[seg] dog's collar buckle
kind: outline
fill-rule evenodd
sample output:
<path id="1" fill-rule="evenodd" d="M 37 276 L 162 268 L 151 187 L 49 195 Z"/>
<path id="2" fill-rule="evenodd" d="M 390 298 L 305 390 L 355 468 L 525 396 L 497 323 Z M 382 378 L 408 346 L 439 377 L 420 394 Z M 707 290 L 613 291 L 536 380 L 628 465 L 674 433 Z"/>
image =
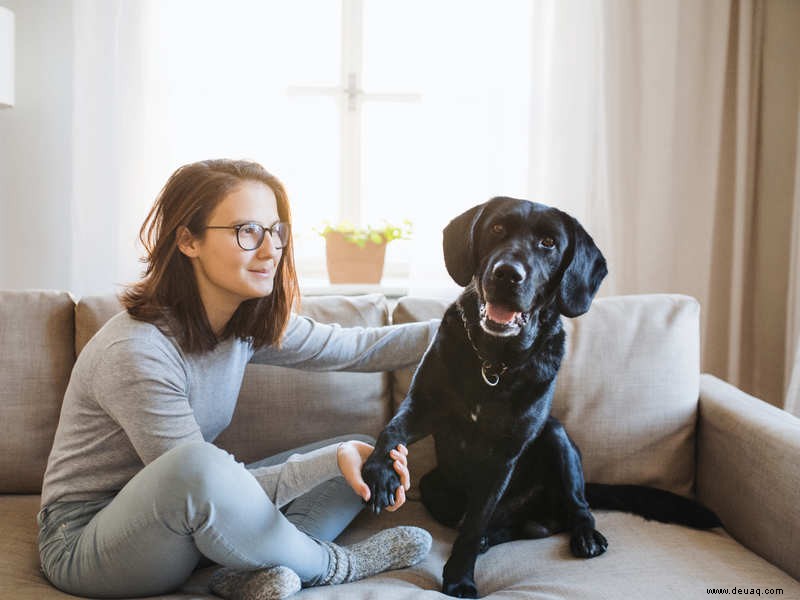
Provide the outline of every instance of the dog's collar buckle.
<path id="1" fill-rule="evenodd" d="M 481 366 L 481 372 L 483 379 L 487 385 L 494 387 L 498 385 L 500 380 L 500 376 L 507 370 L 507 365 L 502 364 L 499 372 L 494 369 L 492 365 L 488 361 L 484 361 Z"/>

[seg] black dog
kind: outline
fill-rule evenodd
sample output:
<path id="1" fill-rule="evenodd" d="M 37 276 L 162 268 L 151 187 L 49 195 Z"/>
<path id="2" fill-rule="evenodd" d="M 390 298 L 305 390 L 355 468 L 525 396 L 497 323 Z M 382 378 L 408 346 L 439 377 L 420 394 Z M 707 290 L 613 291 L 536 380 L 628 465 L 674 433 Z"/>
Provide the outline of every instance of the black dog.
<path id="1" fill-rule="evenodd" d="M 574 218 L 559 210 L 527 201 L 500 197 L 473 208 L 454 219 L 444 230 L 444 253 L 447 270 L 458 284 L 467 287 L 456 302 L 447 309 L 436 337 L 415 374 L 407 397 L 380 436 L 361 473 L 371 489 L 371 506 L 376 513 L 393 501 L 392 492 L 400 484 L 388 452 L 400 443 L 409 444 L 433 433 L 439 465 L 419 482 L 423 502 L 434 517 L 443 524 L 461 528 L 443 572 L 443 593 L 460 597 L 477 597 L 473 568 L 478 554 L 495 544 L 522 538 L 538 538 L 568 530 L 573 555 L 588 558 L 604 553 L 608 544 L 597 529 L 589 507 L 626 510 L 651 518 L 706 528 L 720 524 L 714 514 L 692 501 L 667 492 L 639 486 L 585 485 L 579 451 L 561 424 L 550 413 L 556 377 L 563 356 L 565 335 L 559 315 L 573 317 L 586 313 L 607 271 L 605 259 L 583 227 Z"/>

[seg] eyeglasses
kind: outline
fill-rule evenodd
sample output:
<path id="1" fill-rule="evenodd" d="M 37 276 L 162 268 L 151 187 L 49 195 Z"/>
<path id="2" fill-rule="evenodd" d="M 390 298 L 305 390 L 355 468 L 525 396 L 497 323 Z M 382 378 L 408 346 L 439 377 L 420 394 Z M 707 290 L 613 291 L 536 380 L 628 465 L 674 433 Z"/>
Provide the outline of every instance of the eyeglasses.
<path id="1" fill-rule="evenodd" d="M 288 242 L 290 231 L 290 224 L 286 222 L 278 222 L 269 227 L 265 227 L 260 224 L 251 222 L 232 226 L 206 226 L 205 229 L 232 229 L 236 231 L 237 243 L 244 251 L 253 251 L 261 247 L 265 237 L 266 232 L 269 232 L 273 247 L 277 250 L 282 250 Z"/>

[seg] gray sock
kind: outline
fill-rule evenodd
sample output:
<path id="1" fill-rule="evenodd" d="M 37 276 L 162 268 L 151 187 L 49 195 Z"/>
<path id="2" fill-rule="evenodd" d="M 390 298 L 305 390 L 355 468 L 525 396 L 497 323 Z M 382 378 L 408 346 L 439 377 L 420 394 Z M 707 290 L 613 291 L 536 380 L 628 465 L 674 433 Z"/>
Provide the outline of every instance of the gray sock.
<path id="1" fill-rule="evenodd" d="M 330 552 L 330 566 L 328 572 L 318 585 L 330 585 L 356 581 L 389 570 L 409 567 L 421 561 L 429 552 L 432 541 L 430 534 L 423 529 L 409 526 L 400 526 L 382 531 L 361 542 L 345 547 L 328 542 L 320 542 Z"/>
<path id="2" fill-rule="evenodd" d="M 282 600 L 301 590 L 301 583 L 297 573 L 284 565 L 252 571 L 244 571 L 227 568 L 223 568 L 214 572 L 210 581 L 210 588 L 213 593 L 228 600 Z"/>

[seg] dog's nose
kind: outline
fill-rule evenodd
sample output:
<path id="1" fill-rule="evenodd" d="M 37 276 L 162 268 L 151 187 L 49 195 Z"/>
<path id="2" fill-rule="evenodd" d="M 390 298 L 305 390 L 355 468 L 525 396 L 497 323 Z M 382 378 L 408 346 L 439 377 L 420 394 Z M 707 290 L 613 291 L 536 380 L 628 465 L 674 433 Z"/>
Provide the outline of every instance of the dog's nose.
<path id="1" fill-rule="evenodd" d="M 496 264 L 492 272 L 493 276 L 496 280 L 506 281 L 512 284 L 519 284 L 525 279 L 525 273 L 520 264 L 502 261 Z"/>

